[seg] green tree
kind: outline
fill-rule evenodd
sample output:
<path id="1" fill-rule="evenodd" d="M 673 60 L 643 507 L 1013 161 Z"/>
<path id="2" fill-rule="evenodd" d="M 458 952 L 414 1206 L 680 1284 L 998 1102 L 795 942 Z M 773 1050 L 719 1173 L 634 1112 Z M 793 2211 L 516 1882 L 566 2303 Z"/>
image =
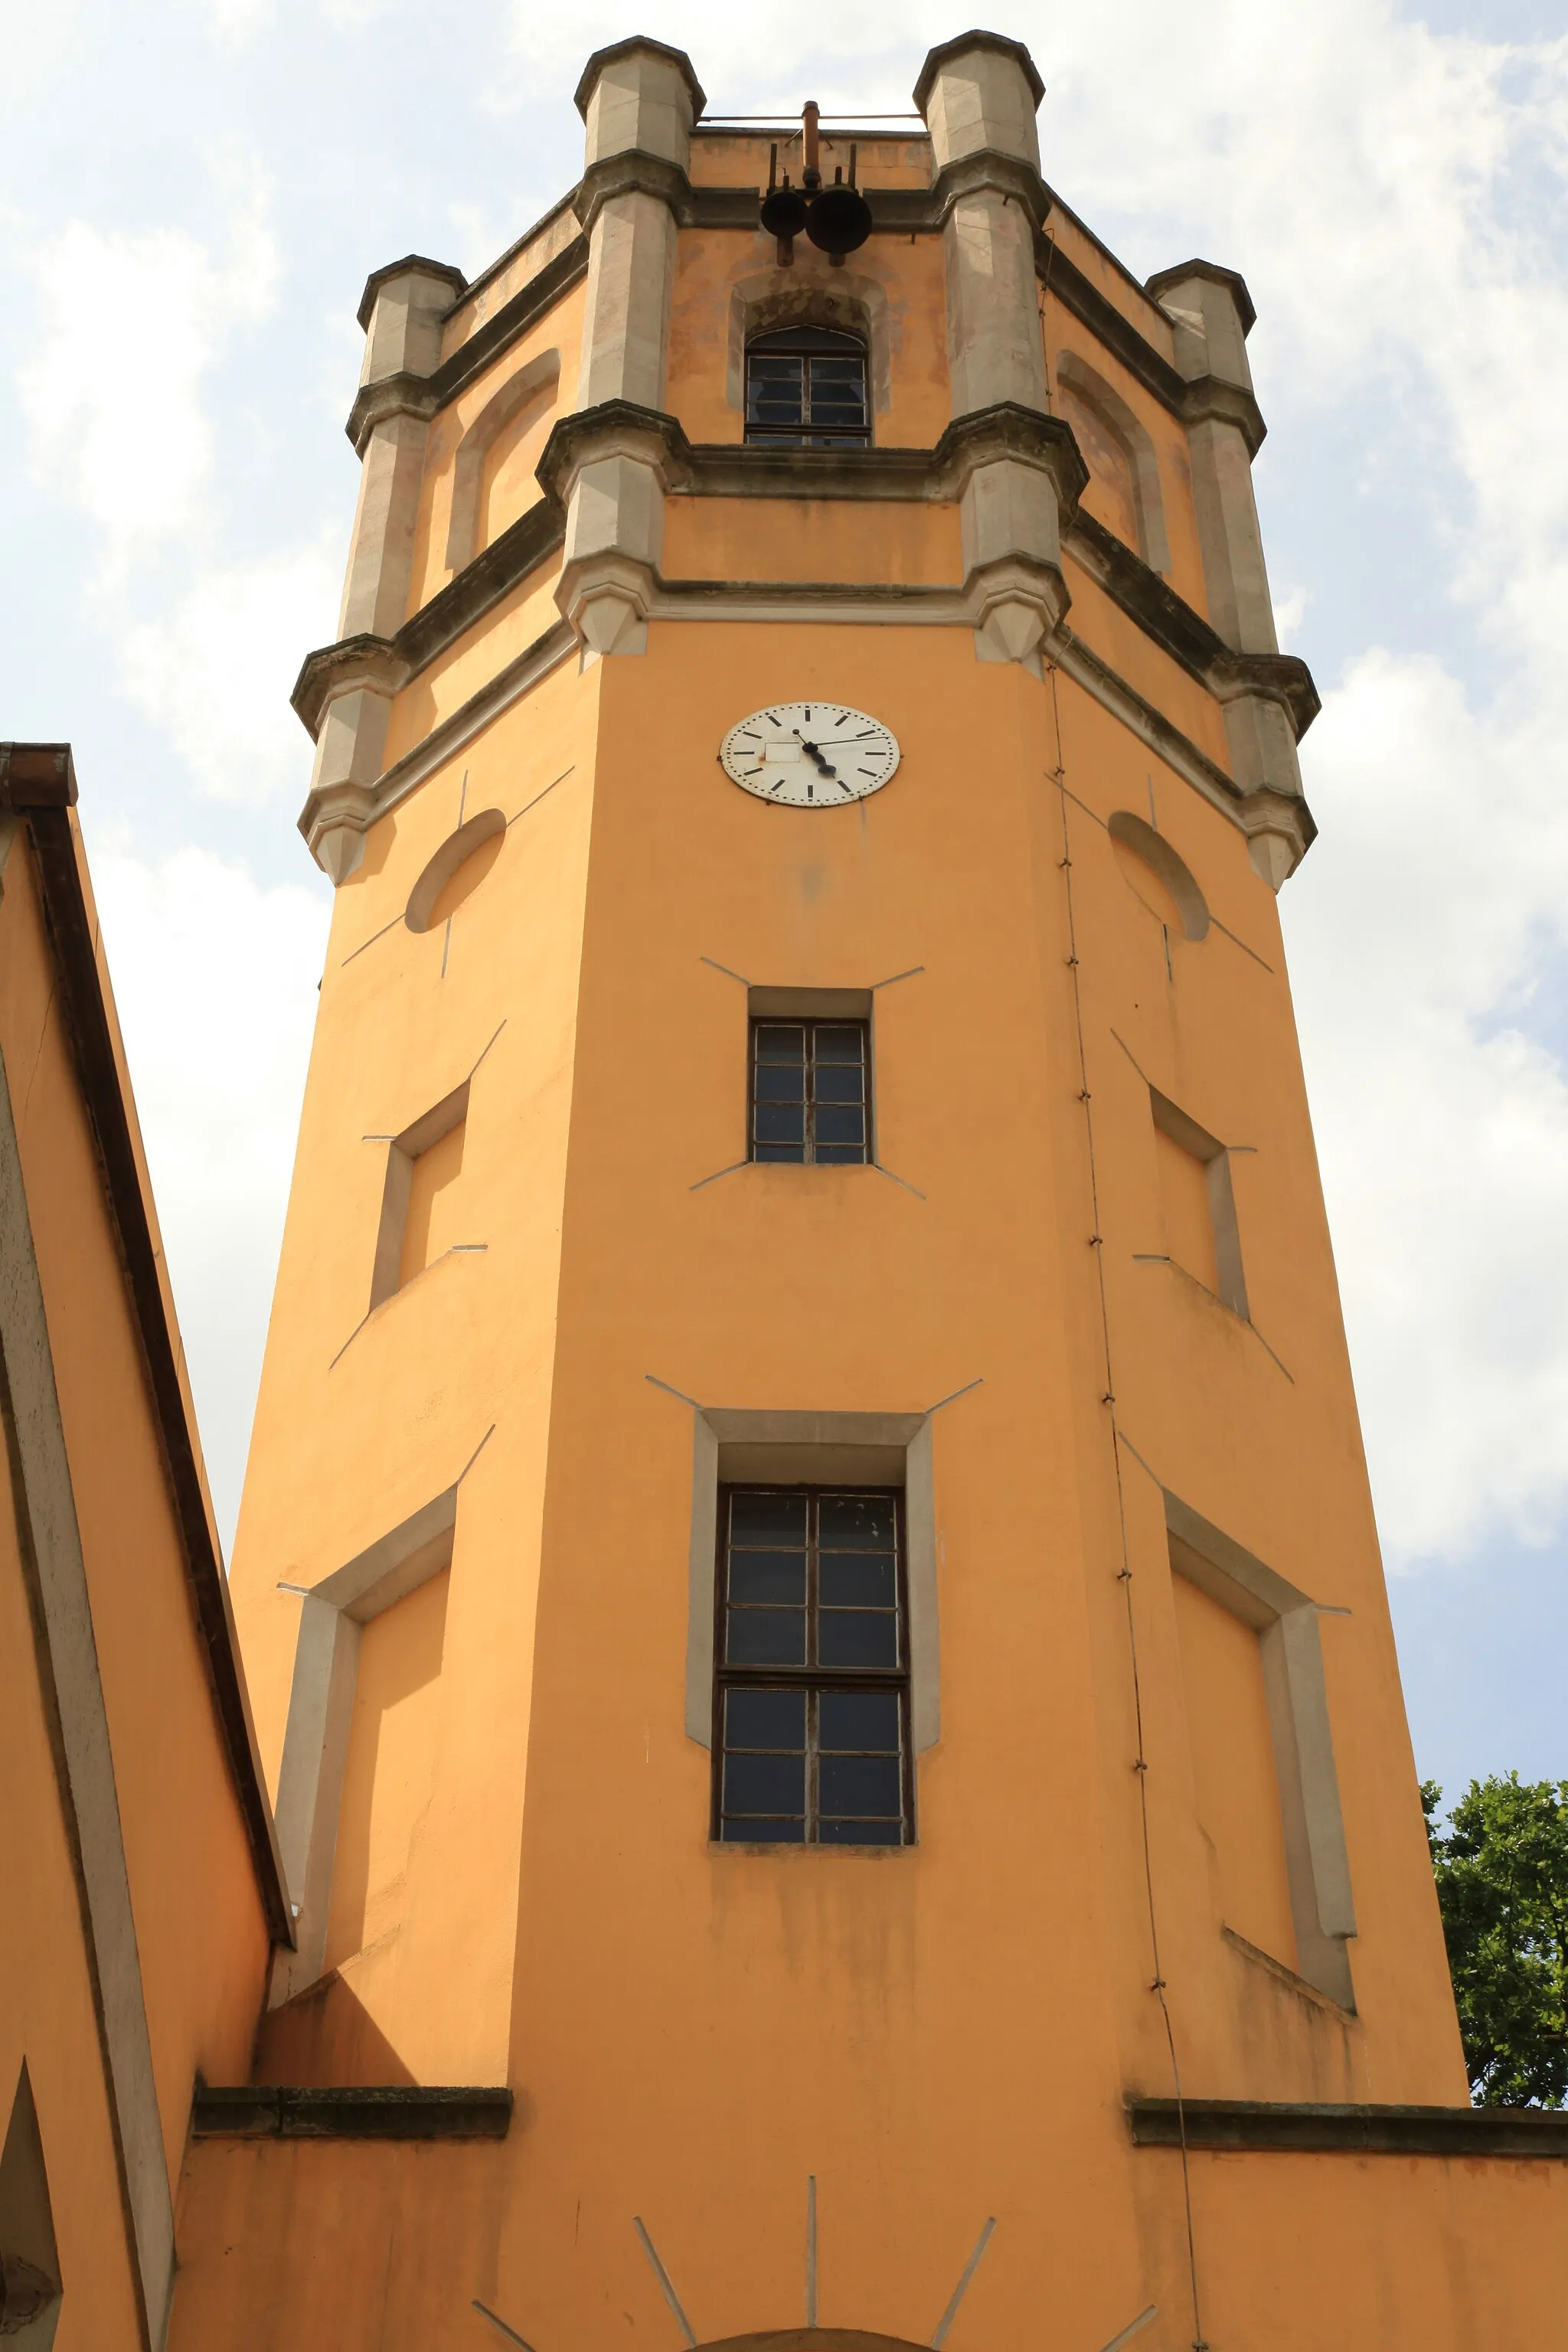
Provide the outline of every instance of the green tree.
<path id="1" fill-rule="evenodd" d="M 1482 2105 L 1562 2105 L 1568 2098 L 1568 1781 L 1524 1783 L 1513 1773 L 1475 1781 L 1453 1808 L 1446 1834 L 1437 1822 L 1442 1789 L 1427 1780 L 1421 1790 L 1450 1968 L 1474 2102 Z"/>

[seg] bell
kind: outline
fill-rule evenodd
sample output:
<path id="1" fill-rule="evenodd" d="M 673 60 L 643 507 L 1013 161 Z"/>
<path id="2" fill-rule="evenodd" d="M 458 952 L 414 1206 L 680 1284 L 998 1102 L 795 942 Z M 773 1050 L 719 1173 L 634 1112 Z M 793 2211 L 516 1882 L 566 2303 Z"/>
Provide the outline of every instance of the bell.
<path id="1" fill-rule="evenodd" d="M 762 227 L 770 235 L 782 239 L 793 237 L 806 226 L 808 208 L 806 197 L 802 191 L 791 187 L 786 180 L 783 185 L 772 188 L 762 201 L 760 215 Z"/>
<path id="2" fill-rule="evenodd" d="M 811 202 L 805 220 L 805 233 L 813 244 L 829 256 L 841 256 L 856 250 L 869 237 L 873 225 L 869 205 L 858 189 L 837 183 L 822 190 Z"/>

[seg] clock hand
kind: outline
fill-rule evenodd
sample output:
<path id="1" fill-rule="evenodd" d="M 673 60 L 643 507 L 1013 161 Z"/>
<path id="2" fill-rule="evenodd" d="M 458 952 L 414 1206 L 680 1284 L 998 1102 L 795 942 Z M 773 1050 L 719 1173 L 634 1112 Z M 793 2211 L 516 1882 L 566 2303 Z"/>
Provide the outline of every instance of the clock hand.
<path id="1" fill-rule="evenodd" d="M 801 737 L 798 730 L 794 730 L 803 749 L 816 763 L 822 773 L 837 781 L 836 771 L 825 758 L 816 744 Z"/>

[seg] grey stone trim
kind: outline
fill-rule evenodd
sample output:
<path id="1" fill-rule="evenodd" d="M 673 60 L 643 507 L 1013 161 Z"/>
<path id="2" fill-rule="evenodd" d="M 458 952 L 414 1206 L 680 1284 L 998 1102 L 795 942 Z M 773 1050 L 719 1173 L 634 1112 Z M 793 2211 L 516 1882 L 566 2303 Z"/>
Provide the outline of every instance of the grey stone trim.
<path id="1" fill-rule="evenodd" d="M 672 161 L 636 149 L 618 151 L 587 166 L 571 201 L 585 236 L 591 236 L 593 226 L 606 202 L 636 193 L 653 196 L 664 202 L 679 225 L 694 226 L 691 186 L 686 172 Z M 757 201 L 754 191 L 751 193 L 753 208 Z"/>
<path id="2" fill-rule="evenodd" d="M 1050 197 L 1041 175 L 1023 160 L 994 149 L 973 151 L 942 166 L 933 179 L 929 200 L 934 216 L 931 226 L 942 227 L 956 205 L 983 191 L 992 191 L 1018 204 L 1037 232 L 1050 207 Z"/>
<path id="3" fill-rule="evenodd" d="M 912 99 L 915 107 L 923 117 L 936 78 L 942 66 L 951 59 L 983 48 L 1011 58 L 1022 69 L 1037 107 L 1042 102 L 1047 88 L 1026 45 L 1009 37 L 976 29 L 951 39 L 930 49 L 913 88 Z"/>
<path id="4" fill-rule="evenodd" d="M 1358 2156 L 1380 2154 L 1466 2159 L 1568 2160 L 1568 2111 L 1522 2108 L 1480 2108 L 1430 2105 L 1281 2103 L 1130 2096 L 1125 2103 L 1133 2145 L 1163 2147 L 1235 2152 L 1340 2152 Z"/>
<path id="5" fill-rule="evenodd" d="M 1244 278 L 1237 272 L 1205 260 L 1195 258 L 1182 265 L 1157 272 L 1145 281 L 1143 290 L 1158 304 L 1169 289 L 1197 277 L 1228 289 L 1235 299 L 1244 335 L 1248 334 L 1256 322 L 1256 310 Z"/>
<path id="6" fill-rule="evenodd" d="M 408 273 L 416 271 L 428 278 L 444 279 L 451 285 L 455 298 L 462 296 L 468 289 L 468 282 L 461 270 L 453 265 L 437 262 L 421 256 L 410 254 L 371 273 L 367 278 L 356 316 L 361 331 L 368 331 L 377 294 L 383 284 Z"/>
<path id="7" fill-rule="evenodd" d="M 1187 426 L 1215 420 L 1235 425 L 1245 442 L 1249 458 L 1255 458 L 1268 431 L 1255 396 L 1250 389 L 1210 374 L 1185 383 L 1180 411 L 1182 420 Z"/>
<path id="8" fill-rule="evenodd" d="M 47 1310 L 34 1247 L 8 1074 L 0 1064 L 0 1412 L 10 1467 L 17 1546 L 32 1617 L 37 1683 L 51 1740 L 61 1811 L 74 1864 L 81 1920 L 143 2341 L 156 2352 L 166 2332 L 174 2261 L 174 2220 L 107 1716 L 68 1457 L 55 1380 Z"/>
<path id="9" fill-rule="evenodd" d="M 940 1641 L 931 1412 L 892 1413 L 726 1409 L 693 1407 L 693 1478 L 689 1562 L 689 1613 L 685 1712 L 686 1735 L 703 1746 L 711 1746 L 718 1486 L 723 1479 L 779 1479 L 898 1485 L 904 1490 L 912 1745 L 918 1757 L 940 1738 Z"/>
<path id="10" fill-rule="evenodd" d="M 328 704 L 338 695 L 363 683 L 390 696 L 406 684 L 561 547 L 565 521 L 559 504 L 548 497 L 532 508 L 432 598 L 390 639 L 363 635 L 308 654 L 290 695 L 291 705 L 314 740 Z"/>
<path id="11" fill-rule="evenodd" d="M 428 376 L 399 373 L 360 389 L 344 426 L 347 436 L 362 457 L 374 425 L 392 414 L 408 414 L 426 422 L 455 399 L 515 341 L 526 333 L 587 273 L 588 239 L 578 236 L 549 262 Z"/>
<path id="12" fill-rule="evenodd" d="M 684 50 L 643 35 L 628 37 L 593 52 L 585 65 L 573 99 L 577 110 L 586 121 L 592 94 L 605 67 L 616 59 L 641 50 L 658 55 L 676 66 L 688 84 L 694 122 L 706 109 L 706 95 L 696 77 L 689 57 Z"/>
<path id="13" fill-rule="evenodd" d="M 1258 1634 L 1275 1760 L 1300 1975 L 1347 2012 L 1355 2010 L 1346 1941 L 1357 1933 L 1323 1671 L 1318 1614 L 1312 1598 L 1280 1576 L 1168 1490 L 1163 1490 L 1171 1567 Z"/>
<path id="14" fill-rule="evenodd" d="M 1037 273 L 1046 292 L 1057 299 L 1169 412 L 1187 426 L 1214 417 L 1237 425 L 1254 457 L 1268 431 L 1252 391 L 1208 374 L 1189 382 L 1166 360 L 1048 238 L 1043 236 L 1037 243 Z M 1212 271 L 1214 277 L 1227 279 L 1232 273 Z M 1188 276 L 1191 270 L 1170 275 Z"/>
<path id="15" fill-rule="evenodd" d="M 373 2139 L 404 2141 L 501 2139 L 507 2136 L 514 2109 L 511 2090 L 497 2086 L 359 2086 L 341 2088 L 198 2085 L 193 2100 L 192 2130 L 196 2138 Z"/>

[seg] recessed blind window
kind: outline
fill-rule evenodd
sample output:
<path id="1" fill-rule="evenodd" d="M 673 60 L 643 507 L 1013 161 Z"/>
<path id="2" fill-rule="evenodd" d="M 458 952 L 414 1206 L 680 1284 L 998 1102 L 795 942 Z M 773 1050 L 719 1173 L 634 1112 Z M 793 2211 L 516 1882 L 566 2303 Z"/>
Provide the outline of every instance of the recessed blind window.
<path id="1" fill-rule="evenodd" d="M 898 1844 L 910 1843 L 907 1654 L 899 1495 L 864 1490 L 731 1487 L 721 1490 L 717 1639 L 714 1833 L 721 1842 Z"/>
<path id="2" fill-rule="evenodd" d="M 754 1160 L 802 1164 L 860 1164 L 868 1160 L 868 1032 L 867 1024 L 805 1020 L 793 1023 L 757 1020 L 752 1024 L 751 1155 Z"/>
<path id="3" fill-rule="evenodd" d="M 745 440 L 800 446 L 863 446 L 870 440 L 865 346 L 858 337 L 841 331 L 796 328 L 756 337 L 747 348 Z"/>

